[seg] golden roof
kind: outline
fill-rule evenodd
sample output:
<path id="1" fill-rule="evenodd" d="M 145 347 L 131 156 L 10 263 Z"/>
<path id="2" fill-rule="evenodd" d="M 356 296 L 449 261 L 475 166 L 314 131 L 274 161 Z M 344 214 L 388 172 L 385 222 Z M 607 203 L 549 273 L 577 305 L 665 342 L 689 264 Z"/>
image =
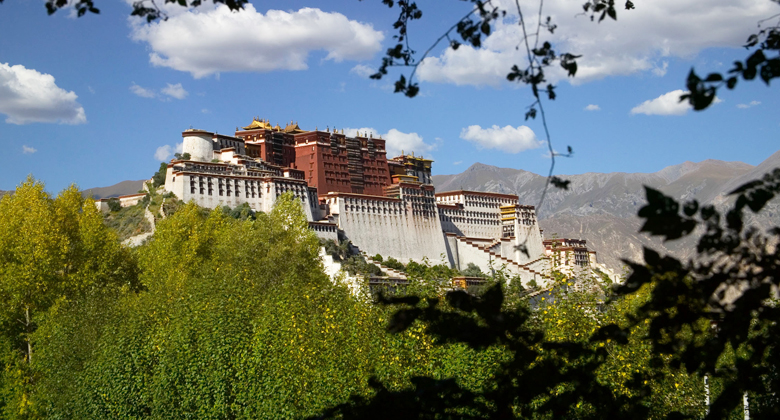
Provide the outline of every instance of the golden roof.
<path id="1" fill-rule="evenodd" d="M 306 130 L 302 130 L 299 126 L 297 122 L 292 123 L 294 122 L 291 121 L 284 129 L 285 133 L 292 133 L 294 134 L 307 132 Z"/>
<path id="2" fill-rule="evenodd" d="M 241 127 L 245 130 L 260 129 L 270 129 L 272 128 L 270 124 L 267 120 L 255 117 L 250 125 L 245 127 Z"/>

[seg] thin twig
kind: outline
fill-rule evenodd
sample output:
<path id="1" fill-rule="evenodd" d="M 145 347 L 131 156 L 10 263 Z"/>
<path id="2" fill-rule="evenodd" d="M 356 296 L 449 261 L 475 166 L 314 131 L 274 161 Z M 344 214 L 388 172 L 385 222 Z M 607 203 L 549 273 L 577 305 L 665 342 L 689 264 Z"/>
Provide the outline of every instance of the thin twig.
<path id="1" fill-rule="evenodd" d="M 535 35 L 536 37 L 534 45 L 534 49 L 538 48 L 539 36 L 539 34 L 542 24 L 541 25 L 542 20 L 543 0 L 539 0 L 539 9 L 537 26 Z"/>
<path id="2" fill-rule="evenodd" d="M 759 20 L 757 24 L 757 25 L 760 29 L 762 23 L 780 16 L 780 13 L 776 14 L 767 18 Z"/>
<path id="3" fill-rule="evenodd" d="M 456 23 L 453 25 L 428 48 L 422 56 L 416 63 L 412 65 L 413 69 L 410 75 L 409 81 L 410 85 L 418 67 L 424 60 L 433 49 L 445 38 L 449 39 L 449 34 L 462 22 L 467 19 L 477 11 L 476 7 L 467 14 Z M 489 0 L 485 2 L 486 5 L 490 4 L 492 0 Z M 406 36 L 408 37 L 408 28 Z"/>
<path id="4" fill-rule="evenodd" d="M 540 210 L 548 190 L 555 165 L 555 153 L 552 146 L 549 131 L 543 106 L 537 90 L 532 91 L 536 99 L 536 103 L 539 107 L 546 139 L 550 154 L 551 164 L 545 184 L 537 209 L 537 217 Z M 532 71 L 536 64 L 535 58 L 533 57 L 529 43 L 524 19 L 519 0 L 515 0 L 516 5 L 519 17 L 519 23 L 523 32 L 524 41 L 529 62 Z M 540 0 L 539 19 L 537 23 L 537 31 L 536 42 L 538 43 L 538 36 L 542 13 L 543 0 Z"/>

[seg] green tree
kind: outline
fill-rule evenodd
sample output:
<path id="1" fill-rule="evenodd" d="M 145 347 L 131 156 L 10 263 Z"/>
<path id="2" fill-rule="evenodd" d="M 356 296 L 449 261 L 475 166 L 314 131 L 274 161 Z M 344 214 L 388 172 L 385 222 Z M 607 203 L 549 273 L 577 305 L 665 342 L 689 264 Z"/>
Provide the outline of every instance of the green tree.
<path id="1" fill-rule="evenodd" d="M 380 328 L 387 314 L 361 297 L 353 297 L 345 286 L 333 283 L 323 272 L 317 257 L 320 244 L 308 225 L 299 203 L 289 194 L 282 196 L 271 214 L 259 214 L 257 221 L 233 219 L 220 210 L 204 211 L 191 203 L 159 223 L 155 237 L 138 251 L 144 288 L 139 291 L 121 290 L 94 295 L 84 305 L 62 300 L 49 314 L 47 322 L 35 333 L 41 350 L 42 371 L 35 396 L 44 415 L 53 418 L 302 418 L 348 400 L 351 395 L 370 396 L 369 378 L 374 375 L 392 389 L 408 388 L 414 375 L 438 375 L 456 365 L 470 364 L 481 369 L 463 378 L 469 384 L 481 384 L 489 375 L 490 359 L 473 360 L 466 349 L 434 350 L 431 339 L 416 326 L 401 334 L 389 335 Z M 80 345 L 68 348 L 75 339 Z"/>
<path id="2" fill-rule="evenodd" d="M 122 209 L 121 204 L 118 198 L 110 198 L 108 201 L 108 206 L 110 211 L 115 212 L 116 212 Z"/>
<path id="3" fill-rule="evenodd" d="M 158 186 L 164 185 L 166 177 L 167 171 L 167 163 L 162 162 L 159 167 L 158 171 L 152 176 L 153 186 L 155 188 L 160 187 Z"/>
<path id="4" fill-rule="evenodd" d="M 648 335 L 653 345 L 653 352 L 656 359 L 665 354 L 671 355 L 673 363 L 695 373 L 719 379 L 722 383 L 722 392 L 713 401 L 710 411 L 711 418 L 723 417 L 740 408 L 745 394 L 765 403 L 751 409 L 751 416 L 762 418 L 776 418 L 780 412 L 776 396 L 780 386 L 777 375 L 779 310 L 776 291 L 780 284 L 777 268 L 780 264 L 780 254 L 776 245 L 780 237 L 780 228 L 776 226 L 763 233 L 746 222 L 748 212 L 757 213 L 780 192 L 780 167 L 758 179 L 745 184 L 730 193 L 735 202 L 723 215 L 712 205 L 701 206 L 695 200 L 682 203 L 646 186 L 648 204 L 639 210 L 639 216 L 646 220 L 641 230 L 668 240 L 690 235 L 701 225 L 703 233 L 698 241 L 696 259 L 682 261 L 669 256 L 663 257 L 651 249 L 644 248 L 645 264 L 630 263 L 632 272 L 617 292 L 627 295 L 637 292 L 648 284 L 655 284 L 647 302 L 638 308 L 635 323 L 649 323 Z"/>
<path id="5" fill-rule="evenodd" d="M 31 393 L 37 369 L 34 333 L 45 319 L 48 310 L 62 300 L 80 301 L 84 295 L 92 290 L 110 286 L 131 288 L 136 286 L 136 270 L 132 256 L 120 246 L 115 234 L 104 225 L 102 216 L 92 201 L 83 199 L 77 187 L 71 186 L 53 199 L 45 192 L 43 184 L 30 177 L 18 187 L 13 195 L 4 196 L 0 202 L 0 217 L 4 222 L 0 227 L 0 299 L 3 303 L 0 313 L 0 329 L 3 358 L 3 367 L 0 386 L 3 390 L 0 406 L 7 418 L 26 417 L 35 412 Z"/>
<path id="6" fill-rule="evenodd" d="M 463 276 L 472 277 L 486 277 L 486 276 L 481 270 L 478 266 L 473 263 L 469 263 L 466 268 L 460 272 Z"/>

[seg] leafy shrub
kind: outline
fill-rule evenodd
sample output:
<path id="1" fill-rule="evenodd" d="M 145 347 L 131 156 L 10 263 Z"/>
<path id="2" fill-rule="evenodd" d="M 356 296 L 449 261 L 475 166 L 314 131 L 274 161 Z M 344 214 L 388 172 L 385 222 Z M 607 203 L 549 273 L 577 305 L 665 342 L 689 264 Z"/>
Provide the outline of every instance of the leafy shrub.
<path id="1" fill-rule="evenodd" d="M 124 240 L 130 237 L 143 233 L 151 232 L 151 226 L 145 217 L 143 205 L 140 203 L 132 206 L 121 208 L 117 211 L 113 211 L 105 214 L 104 219 L 107 226 L 116 232 L 120 240 Z"/>
<path id="2" fill-rule="evenodd" d="M 324 247 L 327 254 L 332 256 L 335 261 L 343 261 L 347 259 L 351 254 L 351 241 L 346 240 L 342 240 L 337 243 L 336 241 L 332 240 L 328 240 L 320 239 L 321 246 Z"/>
<path id="3" fill-rule="evenodd" d="M 122 209 L 120 202 L 118 198 L 110 198 L 108 201 L 108 207 L 111 212 L 116 212 Z"/>
<path id="4" fill-rule="evenodd" d="M 167 218 L 171 216 L 182 207 L 183 207 L 184 203 L 176 198 L 174 197 L 166 199 L 162 206 L 162 210 Z"/>
<path id="5" fill-rule="evenodd" d="M 462 270 L 461 273 L 463 276 L 470 277 L 480 277 L 485 278 L 488 276 L 487 275 L 483 273 L 479 267 L 473 263 L 469 263 L 466 269 Z"/>
<path id="6" fill-rule="evenodd" d="M 154 189 L 164 184 L 167 172 L 167 163 L 162 162 L 159 167 L 158 171 L 152 176 L 152 182 Z"/>
<path id="7" fill-rule="evenodd" d="M 240 220 L 255 220 L 256 218 L 255 212 L 248 203 L 243 203 L 230 210 L 227 214 L 231 216 L 232 218 Z"/>
<path id="8" fill-rule="evenodd" d="M 382 276 L 386 274 L 381 271 L 381 269 L 373 264 L 368 263 L 361 255 L 352 255 L 342 262 L 342 266 L 349 274 L 354 275 L 359 274 L 366 275 Z"/>
<path id="9" fill-rule="evenodd" d="M 388 257 L 386 261 L 383 262 L 383 265 L 392 269 L 404 272 L 406 271 L 406 266 L 394 258 L 392 257 Z"/>

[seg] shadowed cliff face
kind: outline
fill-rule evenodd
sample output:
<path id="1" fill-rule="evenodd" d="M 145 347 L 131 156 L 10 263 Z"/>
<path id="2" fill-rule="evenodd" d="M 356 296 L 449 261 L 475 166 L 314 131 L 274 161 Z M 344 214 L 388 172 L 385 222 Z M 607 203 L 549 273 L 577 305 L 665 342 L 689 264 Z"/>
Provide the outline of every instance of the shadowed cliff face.
<path id="1" fill-rule="evenodd" d="M 556 236 L 587 239 L 590 247 L 598 252 L 598 260 L 621 273 L 623 265 L 621 258 L 641 261 L 642 246 L 646 245 L 665 253 L 670 253 L 679 258 L 686 258 L 693 255 L 695 239 L 690 237 L 685 240 L 663 243 L 638 232 L 642 222 L 635 215 L 645 203 L 644 185 L 655 188 L 677 199 L 684 200 L 696 199 L 701 203 L 723 207 L 729 204 L 728 193 L 743 183 L 758 178 L 775 167 L 780 167 L 780 150 L 756 167 L 745 163 L 708 160 L 699 163 L 687 162 L 665 168 L 655 173 L 588 173 L 561 177 L 572 182 L 567 190 L 551 189 L 538 212 L 541 226 L 546 237 Z M 462 173 L 454 175 L 434 175 L 433 180 L 437 193 L 459 189 L 514 194 L 518 194 L 520 203 L 538 205 L 546 178 L 526 171 L 497 167 L 476 163 Z M 780 215 L 780 200 L 773 200 L 760 215 L 749 215 L 748 222 L 763 228 L 775 224 Z"/>

